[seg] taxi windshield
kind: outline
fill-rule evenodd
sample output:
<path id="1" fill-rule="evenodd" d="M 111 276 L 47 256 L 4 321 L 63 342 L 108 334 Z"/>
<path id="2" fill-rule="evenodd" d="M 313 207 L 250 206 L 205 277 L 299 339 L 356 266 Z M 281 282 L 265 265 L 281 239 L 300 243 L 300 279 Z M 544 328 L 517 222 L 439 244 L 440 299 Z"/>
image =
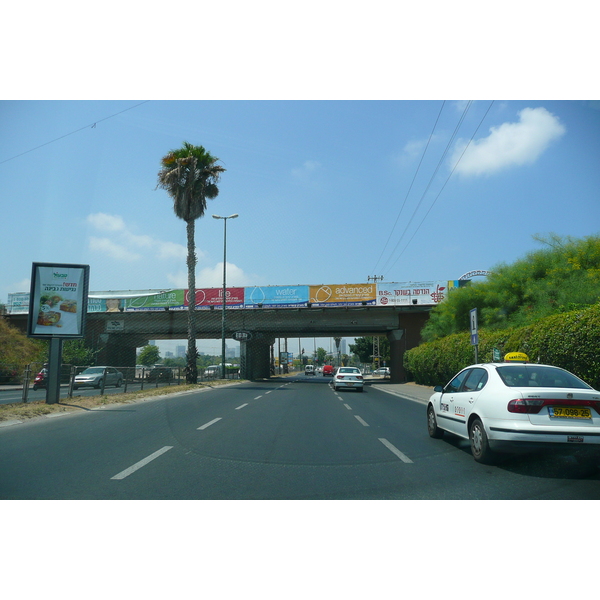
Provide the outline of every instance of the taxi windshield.
<path id="1" fill-rule="evenodd" d="M 527 364 L 529 365 L 507 366 L 498 366 L 497 370 L 503 382 L 510 387 L 540 387 L 563 388 L 592 389 L 589 385 L 570 373 L 560 368 L 535 365 Z"/>

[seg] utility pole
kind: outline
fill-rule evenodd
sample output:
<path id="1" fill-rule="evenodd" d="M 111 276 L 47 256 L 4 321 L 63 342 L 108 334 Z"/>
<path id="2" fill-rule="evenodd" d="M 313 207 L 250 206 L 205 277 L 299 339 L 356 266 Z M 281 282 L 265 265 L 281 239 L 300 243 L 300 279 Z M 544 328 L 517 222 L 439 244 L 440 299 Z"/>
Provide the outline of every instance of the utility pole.
<path id="1" fill-rule="evenodd" d="M 369 283 L 371 280 L 375 282 L 375 283 L 379 280 L 383 281 L 382 280 L 385 278 L 382 276 L 372 276 L 374 277 L 368 276 L 367 279 Z"/>

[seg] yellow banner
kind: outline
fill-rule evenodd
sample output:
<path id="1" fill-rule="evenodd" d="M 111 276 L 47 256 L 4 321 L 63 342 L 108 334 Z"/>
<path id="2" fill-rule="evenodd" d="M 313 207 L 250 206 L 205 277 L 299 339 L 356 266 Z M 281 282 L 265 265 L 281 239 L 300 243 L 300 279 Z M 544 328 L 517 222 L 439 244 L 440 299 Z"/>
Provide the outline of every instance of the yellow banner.
<path id="1" fill-rule="evenodd" d="M 372 305 L 376 304 L 376 284 L 356 284 L 309 286 L 309 302 L 314 306 L 362 305 L 363 304 Z"/>

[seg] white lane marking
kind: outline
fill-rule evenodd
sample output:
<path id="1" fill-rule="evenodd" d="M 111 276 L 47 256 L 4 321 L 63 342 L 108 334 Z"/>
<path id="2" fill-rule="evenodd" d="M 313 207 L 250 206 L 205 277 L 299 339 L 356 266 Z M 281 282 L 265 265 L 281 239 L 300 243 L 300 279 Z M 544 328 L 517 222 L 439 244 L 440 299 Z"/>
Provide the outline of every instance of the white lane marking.
<path id="1" fill-rule="evenodd" d="M 114 476 L 110 479 L 117 480 L 121 480 L 130 475 L 169 450 L 173 448 L 172 446 L 165 446 L 142 460 L 138 462 Z"/>
<path id="2" fill-rule="evenodd" d="M 271 391 L 268 391 L 264 394 L 266 395 L 271 393 Z"/>
<path id="3" fill-rule="evenodd" d="M 238 410 L 246 406 L 248 406 L 248 403 L 245 403 L 241 405 L 236 408 L 235 410 Z"/>
<path id="4" fill-rule="evenodd" d="M 217 418 L 197 428 L 199 430 L 203 430 L 207 428 L 217 422 L 223 418 Z"/>
<path id="5" fill-rule="evenodd" d="M 344 405 L 348 410 L 352 410 L 352 409 L 348 404 L 344 404 Z"/>
<path id="6" fill-rule="evenodd" d="M 369 424 L 365 422 L 362 418 L 356 415 L 354 415 L 357 420 L 364 426 L 368 427 L 369 425 Z"/>
<path id="7" fill-rule="evenodd" d="M 254 400 L 257 400 L 261 398 L 263 396 L 261 395 L 256 397 L 255 396 Z"/>
<path id="8" fill-rule="evenodd" d="M 410 459 L 386 439 L 382 438 L 378 438 L 381 443 L 385 446 L 401 460 L 406 463 L 412 463 L 414 462 Z"/>

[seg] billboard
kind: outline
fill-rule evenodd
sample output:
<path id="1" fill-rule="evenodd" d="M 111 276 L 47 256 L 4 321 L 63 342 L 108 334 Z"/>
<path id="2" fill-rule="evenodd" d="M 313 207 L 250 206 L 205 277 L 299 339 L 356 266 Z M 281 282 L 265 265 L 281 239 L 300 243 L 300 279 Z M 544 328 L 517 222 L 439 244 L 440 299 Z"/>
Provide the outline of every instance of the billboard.
<path id="1" fill-rule="evenodd" d="M 89 265 L 82 265 L 43 263 L 33 263 L 31 281 L 28 326 L 28 337 L 37 337 L 78 338 L 84 336 L 87 308 L 89 273 Z"/>
<path id="2" fill-rule="evenodd" d="M 277 286 L 249 287 L 245 288 L 244 305 L 247 308 L 257 308 L 261 306 L 267 306 L 283 308 L 287 308 L 307 306 L 309 298 L 309 286 L 301 285 L 303 286 Z"/>
<path id="3" fill-rule="evenodd" d="M 211 306 L 216 307 L 222 307 L 223 303 L 223 288 L 204 288 L 195 290 L 196 301 L 195 306 L 196 309 L 209 309 Z M 225 303 L 227 308 L 243 308 L 244 304 L 244 287 L 236 287 L 234 288 L 226 288 L 226 294 Z M 184 307 L 189 306 L 189 290 L 185 289 L 185 294 Z"/>
<path id="4" fill-rule="evenodd" d="M 345 284 L 343 285 L 335 284 L 315 286 L 310 286 L 309 291 L 309 301 L 312 306 L 322 307 L 331 306 L 343 306 L 376 305 L 376 283 L 372 284 Z"/>
<path id="5" fill-rule="evenodd" d="M 447 296 L 448 290 L 448 281 L 442 281 L 409 282 L 401 283 L 377 283 L 377 306 L 416 305 L 435 305 L 440 303 Z"/>

